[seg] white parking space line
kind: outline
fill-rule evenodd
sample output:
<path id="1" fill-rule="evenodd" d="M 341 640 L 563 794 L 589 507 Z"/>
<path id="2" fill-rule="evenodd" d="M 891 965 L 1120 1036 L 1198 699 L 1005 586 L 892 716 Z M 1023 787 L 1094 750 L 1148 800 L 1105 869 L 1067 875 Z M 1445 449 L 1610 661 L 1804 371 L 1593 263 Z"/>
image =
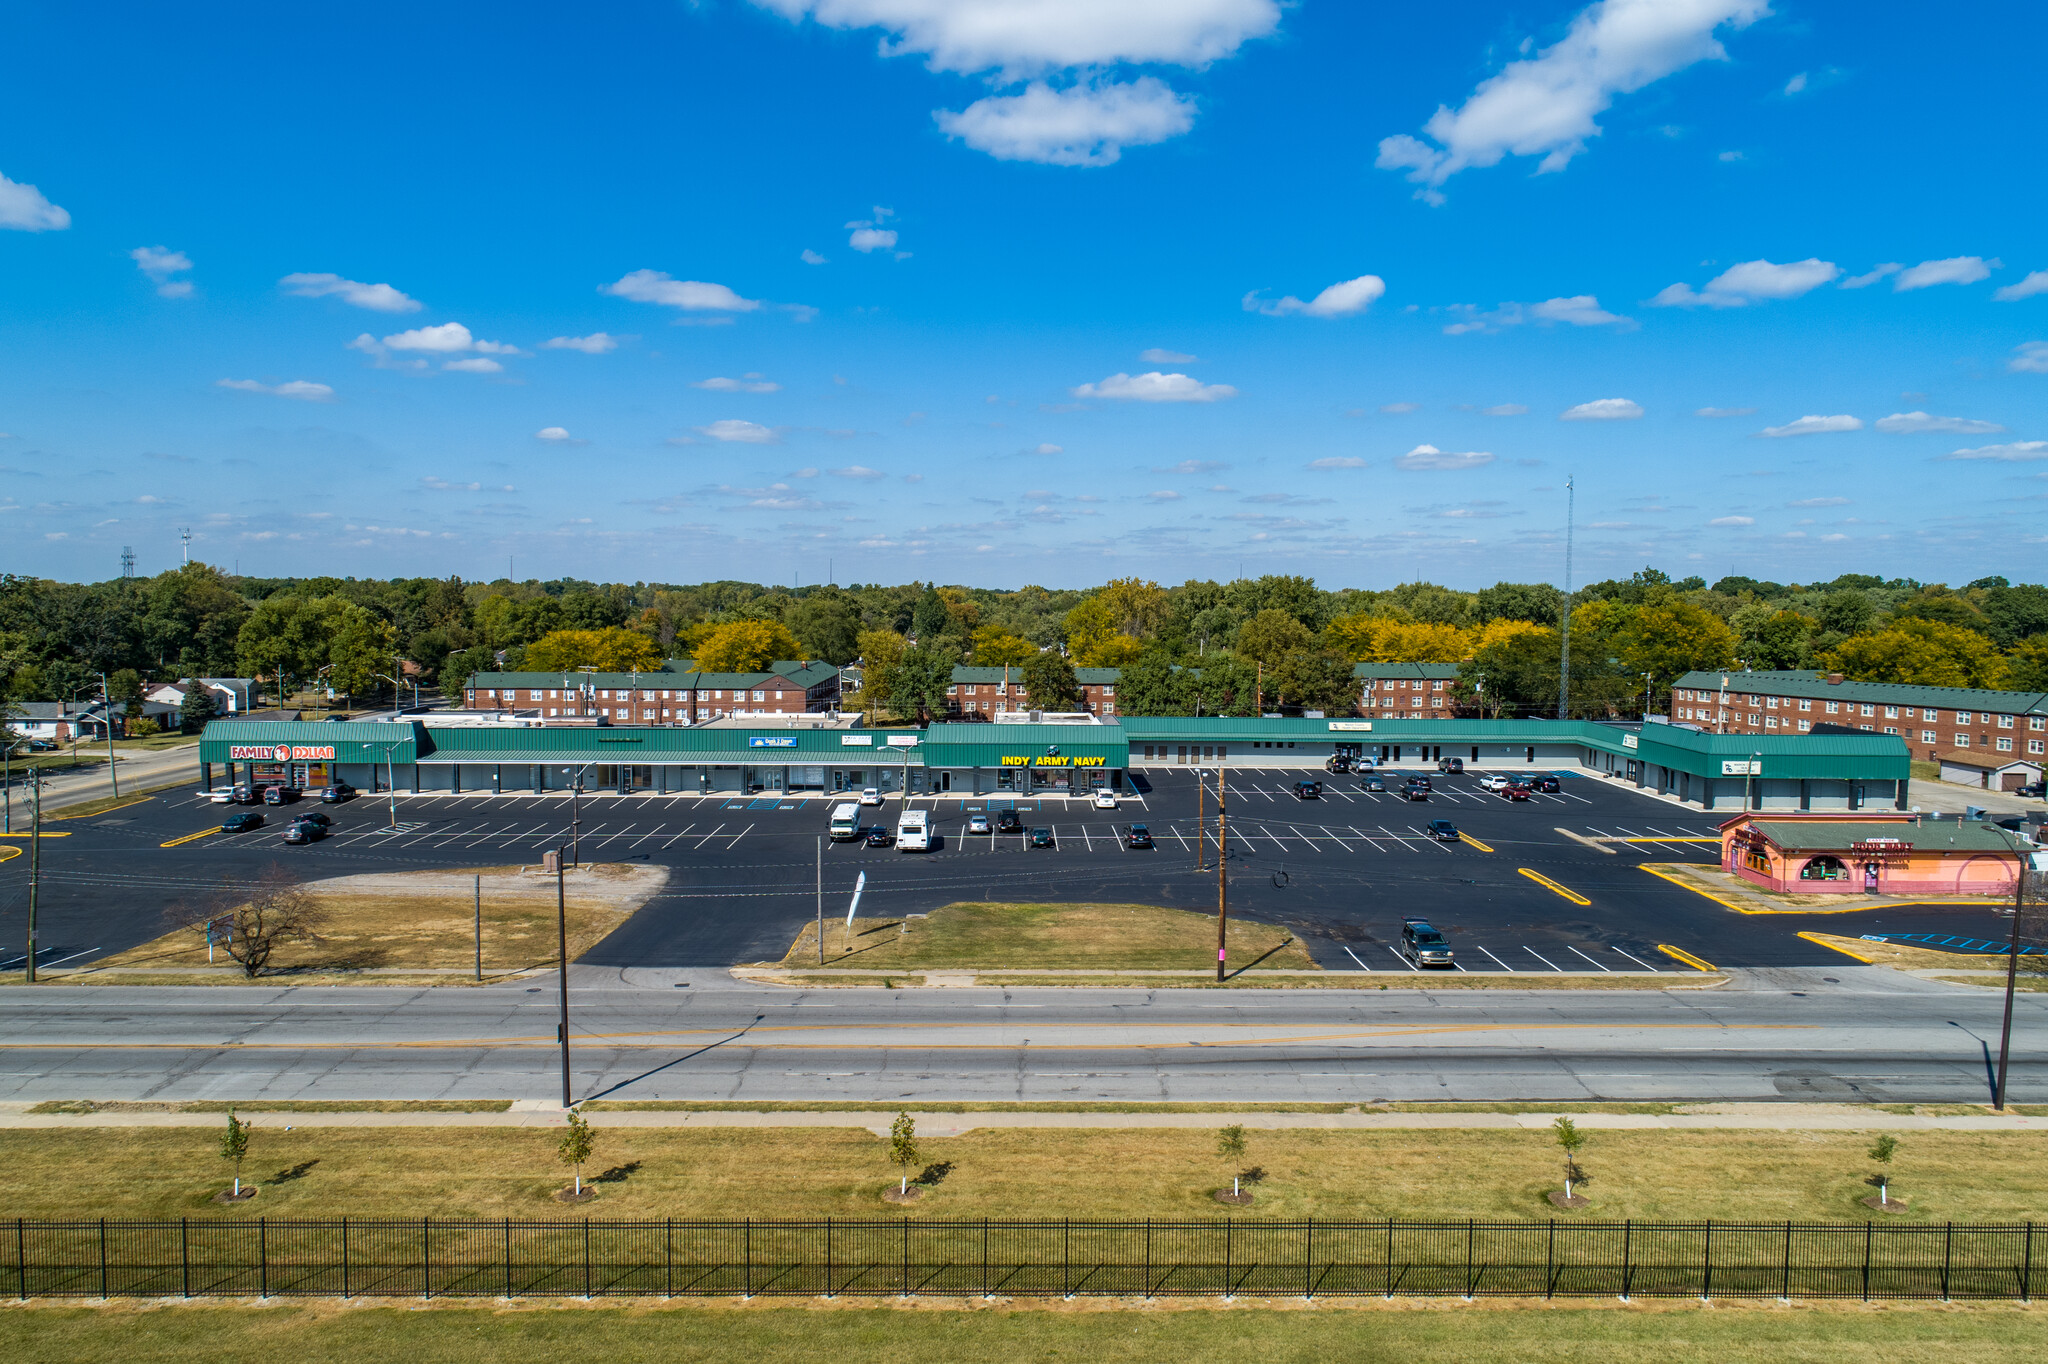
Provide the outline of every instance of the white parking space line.
<path id="1" fill-rule="evenodd" d="M 694 821 L 682 830 L 668 838 L 660 847 L 665 848 L 689 834 L 694 828 Z"/>
<path id="2" fill-rule="evenodd" d="M 1653 972 L 1660 972 L 1658 968 L 1617 947 L 1613 947 L 1612 950 L 1645 968 Z"/>
<path id="3" fill-rule="evenodd" d="M 1343 950 L 1358 964 L 1360 968 L 1368 972 L 1372 972 L 1372 968 L 1368 965 L 1360 958 L 1347 946 L 1343 946 Z"/>
<path id="4" fill-rule="evenodd" d="M 751 822 L 746 828 L 734 835 L 730 836 L 731 841 L 728 844 L 728 850 L 737 845 L 737 842 L 755 827 Z"/>
<path id="5" fill-rule="evenodd" d="M 1404 966 L 1412 972 L 1419 972 L 1419 967 L 1412 963 L 1404 956 L 1390 946 L 1386 949 Z"/>
<path id="6" fill-rule="evenodd" d="M 1503 968 L 1502 969 L 1510 973 L 1514 973 L 1515 969 L 1482 946 L 1480 945 L 1478 949 Z"/>
<path id="7" fill-rule="evenodd" d="M 1578 949 L 1567 944 L 1568 950 L 1588 961 L 1604 972 L 1611 972 L 1611 969 Z"/>
<path id="8" fill-rule="evenodd" d="M 1336 835 L 1326 826 L 1318 826 L 1325 836 L 1329 837 L 1347 852 L 1352 850 L 1349 845 Z"/>
<path id="9" fill-rule="evenodd" d="M 724 827 L 722 821 L 714 830 L 702 837 L 693 850 L 700 849 L 714 837 L 718 836 Z"/>
<path id="10" fill-rule="evenodd" d="M 1189 850 L 1189 845 L 1187 840 L 1180 832 L 1176 826 L 1169 826 L 1168 832 L 1172 834 L 1180 843 L 1183 851 Z"/>
<path id="11" fill-rule="evenodd" d="M 1533 948 L 1525 946 L 1525 950 L 1549 967 L 1554 971 L 1561 973 L 1561 969 L 1540 954 L 1535 952 Z"/>
<path id="12" fill-rule="evenodd" d="M 603 839 L 598 841 L 601 843 L 612 841 L 618 838 L 624 837 L 631 832 L 633 828 L 637 827 L 637 822 L 630 823 L 623 829 L 616 833 L 608 835 Z"/>
<path id="13" fill-rule="evenodd" d="M 1389 838 L 1400 842 L 1405 850 L 1407 841 L 1406 836 L 1398 834 L 1388 829 L 1384 826 L 1380 826 L 1382 832 Z"/>
<path id="14" fill-rule="evenodd" d="M 1081 831 L 1083 835 L 1087 851 L 1092 852 L 1092 838 L 1090 837 L 1087 824 L 1083 823 L 1081 826 Z"/>
<path id="15" fill-rule="evenodd" d="M 505 833 L 512 825 L 493 827 L 487 832 L 480 835 L 464 846 L 473 847 L 496 838 Z"/>
<path id="16" fill-rule="evenodd" d="M 1378 842 L 1354 826 L 1350 826 L 1353 833 L 1368 843 L 1377 851 L 1383 852 L 1387 851 Z"/>
<path id="17" fill-rule="evenodd" d="M 552 827 L 552 822 L 544 822 L 527 831 L 513 834 L 497 846 L 502 847 L 508 847 L 531 838 L 546 829 Z"/>
<path id="18" fill-rule="evenodd" d="M 1408 827 L 1427 843 L 1446 855 L 1450 855 L 1449 850 L 1442 842 L 1419 830 L 1415 830 L 1413 825 Z"/>
<path id="19" fill-rule="evenodd" d="M 629 847 L 637 847 L 640 843 L 652 838 L 659 836 L 663 830 L 663 826 L 657 823 L 650 831 L 634 841 Z"/>

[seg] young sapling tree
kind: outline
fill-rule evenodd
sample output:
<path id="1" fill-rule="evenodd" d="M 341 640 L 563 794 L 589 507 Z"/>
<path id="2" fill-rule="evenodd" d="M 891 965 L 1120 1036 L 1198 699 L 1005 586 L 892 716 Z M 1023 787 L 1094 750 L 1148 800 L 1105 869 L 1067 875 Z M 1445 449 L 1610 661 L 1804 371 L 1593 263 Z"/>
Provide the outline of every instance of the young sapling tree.
<path id="1" fill-rule="evenodd" d="M 1553 1123 L 1555 1140 L 1564 1153 L 1565 1197 L 1568 1202 L 1573 1196 L 1573 1186 L 1575 1182 L 1583 1182 L 1586 1176 L 1577 1163 L 1577 1155 L 1588 1139 L 1568 1116 L 1558 1116 Z"/>
<path id="2" fill-rule="evenodd" d="M 561 1162 L 574 1168 L 574 1197 L 582 1198 L 581 1169 L 593 1153 L 595 1141 L 594 1131 L 578 1111 L 571 1110 L 568 1115 L 568 1126 L 558 1146 L 558 1156 Z"/>
<path id="3" fill-rule="evenodd" d="M 240 1199 L 242 1195 L 239 1176 L 248 1151 L 250 1124 L 243 1122 L 231 1111 L 220 1141 L 220 1153 L 223 1158 L 232 1162 L 234 1167 L 234 1181 L 233 1198 Z"/>
<path id="4" fill-rule="evenodd" d="M 1879 1206 L 1889 1205 L 1890 1201 L 1888 1195 L 1888 1167 L 1898 1147 L 1897 1139 L 1888 1133 L 1879 1135 L 1869 1149 L 1868 1156 L 1880 1166 L 1875 1177 L 1880 1189 Z"/>
<path id="5" fill-rule="evenodd" d="M 907 1197 L 907 1169 L 920 1161 L 921 1156 L 917 1143 L 914 1121 L 906 1110 L 898 1114 L 891 1127 L 889 1142 L 889 1156 L 891 1161 L 900 1167 L 899 1197 Z"/>
<path id="6" fill-rule="evenodd" d="M 1240 1124 L 1232 1124 L 1219 1129 L 1217 1152 L 1219 1157 L 1240 1167 L 1246 1156 L 1247 1147 L 1244 1127 Z M 1241 1169 L 1233 1171 L 1232 1197 L 1241 1197 Z"/>

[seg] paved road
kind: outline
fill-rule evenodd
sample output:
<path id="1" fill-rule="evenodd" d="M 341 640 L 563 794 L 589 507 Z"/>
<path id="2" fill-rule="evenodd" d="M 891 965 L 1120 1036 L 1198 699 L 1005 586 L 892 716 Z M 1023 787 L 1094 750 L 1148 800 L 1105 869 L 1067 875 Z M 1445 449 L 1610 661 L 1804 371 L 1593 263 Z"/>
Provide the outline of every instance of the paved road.
<path id="1" fill-rule="evenodd" d="M 881 990 L 794 991 L 738 985 L 722 971 L 575 971 L 572 1023 L 578 1099 L 1004 1101 L 1743 1100 L 1985 1102 L 1998 1035 L 2000 995 L 1853 967 L 1747 971 L 1722 989 L 1626 992 L 1386 991 L 1213 994 L 1193 991 Z M 475 990 L 56 988 L 0 991 L 0 1099 L 188 1099 L 545 1098 L 558 1095 L 553 981 Z M 2015 1102 L 2048 1102 L 2048 996 L 2019 998 L 2012 1091 Z"/>
<path id="2" fill-rule="evenodd" d="M 118 752 L 117 775 L 124 792 L 184 781 L 198 782 L 199 770 L 197 742 L 164 749 L 133 749 Z M 109 797 L 113 786 L 104 765 L 94 768 L 54 770 L 45 778 L 42 809 L 46 815 L 68 807 Z M 12 820 L 18 829 L 28 828 L 31 793 L 22 771 L 15 771 L 12 795 Z M 82 752 L 93 753 L 91 746 L 82 746 Z M 104 744 L 96 752 L 104 755 Z"/>

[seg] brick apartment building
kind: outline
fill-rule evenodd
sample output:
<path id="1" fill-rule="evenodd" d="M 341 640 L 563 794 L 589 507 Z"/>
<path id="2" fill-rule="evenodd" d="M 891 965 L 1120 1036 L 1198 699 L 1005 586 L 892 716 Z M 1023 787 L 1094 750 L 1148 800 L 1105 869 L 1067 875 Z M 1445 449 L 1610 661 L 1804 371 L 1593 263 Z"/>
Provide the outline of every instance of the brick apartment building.
<path id="1" fill-rule="evenodd" d="M 949 718 L 971 720 L 991 719 L 998 712 L 1030 709 L 1019 667 L 955 666 L 947 693 Z M 1115 694 L 1121 671 L 1114 668 L 1076 668 L 1075 675 L 1081 697 L 1079 708 L 1106 718 L 1117 714 Z"/>
<path id="2" fill-rule="evenodd" d="M 1674 682 L 1671 719 L 1715 733 L 1808 733 L 1817 725 L 1833 725 L 1903 737 L 1914 757 L 1942 764 L 1944 780 L 1965 780 L 2005 790 L 2039 778 L 2048 750 L 2048 694 L 1846 681 L 1841 675 L 1802 670 L 1729 672 L 1690 672 Z"/>
<path id="3" fill-rule="evenodd" d="M 792 714 L 831 710 L 839 701 L 838 668 L 824 662 L 778 661 L 762 672 L 730 673 L 697 672 L 690 660 L 670 660 L 661 670 L 632 673 L 495 672 L 474 674 L 464 690 L 467 709 L 532 711 L 545 719 L 592 718 L 639 725 L 690 724 L 737 715 Z"/>
<path id="4" fill-rule="evenodd" d="M 1458 665 L 1414 663 L 1358 663 L 1352 673 L 1361 683 L 1359 713 L 1367 717 L 1446 720 L 1454 717 Z"/>

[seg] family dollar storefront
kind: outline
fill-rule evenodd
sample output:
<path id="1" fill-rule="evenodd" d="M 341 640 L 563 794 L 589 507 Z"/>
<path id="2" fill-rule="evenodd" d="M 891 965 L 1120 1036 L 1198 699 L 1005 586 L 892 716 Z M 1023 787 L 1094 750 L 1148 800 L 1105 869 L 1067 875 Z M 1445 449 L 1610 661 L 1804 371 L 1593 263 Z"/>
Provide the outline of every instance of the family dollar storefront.
<path id="1" fill-rule="evenodd" d="M 220 719 L 209 722 L 200 740 L 201 786 L 210 791 L 217 785 L 283 786 L 294 790 L 315 790 L 340 781 L 365 790 L 384 790 L 395 776 L 400 786 L 410 785 L 419 749 L 419 728 L 413 723 L 346 722 L 338 723 L 240 721 Z"/>
<path id="2" fill-rule="evenodd" d="M 1105 789 L 1124 790 L 1130 751 L 1120 725 L 994 724 L 939 724 L 929 727 L 919 745 L 925 788 L 930 794 L 1074 795 Z"/>

